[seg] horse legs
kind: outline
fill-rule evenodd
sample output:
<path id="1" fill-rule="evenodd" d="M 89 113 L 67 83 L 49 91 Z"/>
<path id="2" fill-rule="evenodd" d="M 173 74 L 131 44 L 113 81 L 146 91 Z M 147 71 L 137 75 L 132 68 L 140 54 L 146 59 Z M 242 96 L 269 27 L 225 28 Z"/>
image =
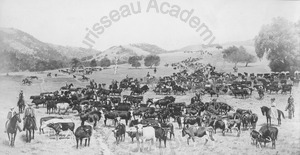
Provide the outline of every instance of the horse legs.
<path id="1" fill-rule="evenodd" d="M 33 135 L 32 139 L 34 139 L 34 132 L 35 132 L 33 128 L 32 133 L 33 131 Z"/>
<path id="2" fill-rule="evenodd" d="M 13 140 L 12 141 L 13 145 L 11 146 L 14 146 L 15 139 L 17 132 L 13 135 Z"/>
<path id="3" fill-rule="evenodd" d="M 9 133 L 7 133 L 8 137 L 9 146 L 10 144 L 11 146 L 11 142 Z"/>

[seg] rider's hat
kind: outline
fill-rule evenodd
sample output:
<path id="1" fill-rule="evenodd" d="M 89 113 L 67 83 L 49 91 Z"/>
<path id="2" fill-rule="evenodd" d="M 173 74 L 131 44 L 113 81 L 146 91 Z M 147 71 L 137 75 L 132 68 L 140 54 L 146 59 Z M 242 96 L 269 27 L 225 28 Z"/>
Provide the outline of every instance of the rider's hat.
<path id="1" fill-rule="evenodd" d="M 271 98 L 271 101 L 274 101 L 275 99 L 276 98 Z"/>
<path id="2" fill-rule="evenodd" d="M 12 107 L 10 109 L 12 110 L 16 107 Z"/>
<path id="3" fill-rule="evenodd" d="M 34 103 L 29 103 L 31 102 L 27 103 L 28 106 L 32 106 L 33 104 Z"/>

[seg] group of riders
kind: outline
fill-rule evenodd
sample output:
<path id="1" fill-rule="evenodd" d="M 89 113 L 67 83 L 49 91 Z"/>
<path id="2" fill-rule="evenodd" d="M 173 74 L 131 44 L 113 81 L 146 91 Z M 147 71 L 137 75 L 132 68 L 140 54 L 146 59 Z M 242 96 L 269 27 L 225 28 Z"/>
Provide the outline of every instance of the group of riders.
<path id="1" fill-rule="evenodd" d="M 23 121 L 23 131 L 25 131 L 25 126 L 28 119 L 31 119 L 32 121 L 34 130 L 37 130 L 36 121 L 35 112 L 32 106 L 34 105 L 31 103 L 27 103 L 27 106 L 24 111 Z M 15 107 L 11 107 L 10 110 L 7 115 L 7 119 L 6 124 L 9 124 L 9 122 L 13 117 L 13 116 L 17 114 L 16 110 L 15 112 Z M 21 90 L 18 97 L 19 98 L 18 101 L 19 107 L 23 102 L 23 105 L 25 101 L 24 98 L 23 90 Z M 22 132 L 22 130 L 17 121 L 16 125 L 16 129 L 17 129 L 20 131 L 18 132 Z M 7 132 L 6 130 L 5 128 L 5 132 Z"/>

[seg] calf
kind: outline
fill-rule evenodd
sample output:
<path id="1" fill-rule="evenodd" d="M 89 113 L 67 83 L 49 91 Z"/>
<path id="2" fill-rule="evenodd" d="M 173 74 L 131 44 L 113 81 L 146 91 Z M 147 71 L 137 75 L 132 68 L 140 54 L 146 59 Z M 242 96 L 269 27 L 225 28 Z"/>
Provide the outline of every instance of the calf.
<path id="1" fill-rule="evenodd" d="M 129 127 L 127 131 L 126 129 L 126 131 L 129 136 L 130 138 L 131 136 L 132 142 L 133 144 L 133 139 L 136 138 L 137 134 L 137 131 L 135 127 Z"/>
<path id="2" fill-rule="evenodd" d="M 88 140 L 88 147 L 90 143 L 90 138 L 92 135 L 92 126 L 86 125 L 82 126 L 80 126 L 76 129 L 75 133 L 76 141 L 77 144 L 76 147 L 78 150 L 78 143 L 80 139 L 80 145 L 82 145 L 82 141 L 85 137 L 85 147 L 87 143 Z"/>
<path id="3" fill-rule="evenodd" d="M 119 144 L 120 141 L 125 141 L 125 135 L 126 129 L 124 124 L 120 123 L 119 123 L 115 129 L 111 131 L 113 132 L 116 139 L 116 143 Z"/>
<path id="4" fill-rule="evenodd" d="M 252 144 L 256 144 L 256 147 L 261 147 L 260 143 L 258 143 L 262 136 L 261 133 L 255 130 L 252 130 L 250 134 L 252 140 Z"/>

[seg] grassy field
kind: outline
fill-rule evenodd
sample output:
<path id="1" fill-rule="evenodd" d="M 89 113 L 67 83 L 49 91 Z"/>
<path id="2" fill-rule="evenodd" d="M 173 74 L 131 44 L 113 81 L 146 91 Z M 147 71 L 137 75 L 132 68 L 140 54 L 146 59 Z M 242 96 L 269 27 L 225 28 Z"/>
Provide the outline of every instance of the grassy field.
<path id="1" fill-rule="evenodd" d="M 8 76 L 4 75 L 0 76 L 0 92 L 1 108 L 0 112 L 1 116 L 0 123 L 4 125 L 0 132 L 0 154 L 90 154 L 179 154 L 234 154 L 238 155 L 245 154 L 260 154 L 264 155 L 285 154 L 300 154 L 300 125 L 299 108 L 300 100 L 299 96 L 300 92 L 299 87 L 294 87 L 293 91 L 296 109 L 295 116 L 292 120 L 286 118 L 282 120 L 282 125 L 277 127 L 277 121 L 272 122 L 279 130 L 279 132 L 276 149 L 271 149 L 271 144 L 267 144 L 267 147 L 260 149 L 251 144 L 250 131 L 247 130 L 242 132 L 240 137 L 236 137 L 236 132 L 228 133 L 224 137 L 219 129 L 214 135 L 215 143 L 209 142 L 204 146 L 204 139 L 196 139 L 196 145 L 194 148 L 192 143 L 188 146 L 186 142 L 186 137 L 182 137 L 181 132 L 178 128 L 177 123 L 173 122 L 175 127 L 175 139 L 167 140 L 167 148 L 152 147 L 152 150 L 141 153 L 137 153 L 137 142 L 131 143 L 131 139 L 126 135 L 125 141 L 118 145 L 115 144 L 115 139 L 111 131 L 114 127 L 104 127 L 103 118 L 100 122 L 93 134 L 90 147 L 81 147 L 77 150 L 75 147 L 76 143 L 74 139 L 68 139 L 64 138 L 56 141 L 53 135 L 49 137 L 45 134 L 39 135 L 37 132 L 35 138 L 30 144 L 24 141 L 25 132 L 18 133 L 16 140 L 15 148 L 9 147 L 7 135 L 3 131 L 7 113 L 11 106 L 16 106 L 18 93 L 20 89 L 24 90 L 26 102 L 31 102 L 29 96 L 38 94 L 47 91 L 53 91 L 57 90 L 67 82 L 72 83 L 76 86 L 85 86 L 89 84 L 88 82 L 82 82 L 77 79 L 73 79 L 72 75 L 68 75 L 62 74 L 56 71 L 48 71 L 54 73 L 58 73 L 58 77 L 46 78 L 46 72 L 41 74 L 26 72 L 12 73 Z M 283 111 L 287 115 L 284 110 L 289 95 L 281 94 L 267 94 L 263 100 L 258 100 L 258 95 L 256 90 L 251 97 L 247 99 L 241 99 L 226 95 L 222 95 L 217 99 L 239 108 L 250 109 L 259 116 L 257 129 L 266 123 L 266 119 L 260 111 L 260 106 L 269 106 L 271 97 L 275 97 L 279 109 Z M 127 65 L 120 65 L 116 75 L 112 69 L 106 69 L 102 71 L 93 73 L 89 77 L 99 83 L 110 83 L 112 79 L 121 80 L 126 76 L 140 78 L 145 77 L 148 71 L 152 76 L 153 70 L 144 68 L 140 69 L 132 69 Z M 172 59 L 167 55 L 161 55 L 162 62 L 157 71 L 156 77 L 167 75 L 171 75 L 175 70 L 170 67 L 164 67 L 164 63 L 172 63 L 193 56 L 193 54 L 174 53 Z M 258 62 L 247 67 L 239 67 L 239 72 L 251 72 L 255 73 L 262 72 L 269 72 L 268 67 L 262 62 Z M 219 61 L 216 56 L 211 58 L 206 58 L 204 62 L 209 60 L 217 66 L 217 70 L 222 70 L 228 72 L 232 71 L 233 64 L 224 63 L 223 61 Z M 28 75 L 37 75 L 40 80 L 33 80 L 33 84 L 30 86 L 21 85 L 21 79 Z M 176 96 L 176 101 L 182 101 L 189 103 L 191 97 L 195 94 L 189 93 L 184 96 Z M 44 116 L 48 116 L 46 109 L 41 106 L 36 111 L 37 120 Z M 75 113 L 71 113 L 62 117 L 74 119 L 77 128 L 80 124 L 80 120 Z M 164 96 L 156 96 L 151 90 L 145 94 L 145 98 L 154 97 L 161 98 Z M 206 102 L 212 99 L 206 94 L 203 99 Z M 129 94 L 128 90 L 122 94 Z M 154 144 L 158 147 L 158 141 Z M 53 116 L 57 114 L 50 114 Z"/>

